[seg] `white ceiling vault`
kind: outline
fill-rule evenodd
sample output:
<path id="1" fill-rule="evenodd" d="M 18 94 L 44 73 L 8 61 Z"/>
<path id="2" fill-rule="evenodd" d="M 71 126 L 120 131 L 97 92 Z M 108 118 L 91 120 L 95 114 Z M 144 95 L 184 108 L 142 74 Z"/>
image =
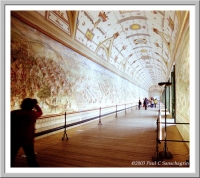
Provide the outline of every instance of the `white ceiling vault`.
<path id="1" fill-rule="evenodd" d="M 117 11 L 79 11 L 76 32 L 76 40 L 86 46 L 96 54 L 113 65 L 116 69 L 121 71 L 137 81 L 146 88 L 148 88 L 159 83 L 157 82 L 166 81 L 167 76 L 170 63 L 172 59 L 172 50 L 175 44 L 172 42 L 176 40 L 178 25 L 177 17 L 174 11 L 144 11 L 134 10 L 132 11 L 121 10 Z"/>
<path id="2" fill-rule="evenodd" d="M 46 20 L 56 26 L 66 34 L 70 36 L 75 42 L 82 46 L 81 50 L 83 49 L 87 49 L 106 64 L 110 64 L 106 67 L 112 66 L 115 71 L 120 71 L 125 76 L 133 81 L 134 83 L 139 84 L 148 90 L 153 86 L 158 86 L 158 82 L 164 82 L 168 81 L 169 76 L 173 63 L 174 54 L 176 49 L 177 42 L 180 37 L 180 29 L 183 17 L 186 11 L 160 10 L 113 10 L 109 11 L 99 10 L 83 10 L 79 11 L 37 11 L 44 16 Z"/>

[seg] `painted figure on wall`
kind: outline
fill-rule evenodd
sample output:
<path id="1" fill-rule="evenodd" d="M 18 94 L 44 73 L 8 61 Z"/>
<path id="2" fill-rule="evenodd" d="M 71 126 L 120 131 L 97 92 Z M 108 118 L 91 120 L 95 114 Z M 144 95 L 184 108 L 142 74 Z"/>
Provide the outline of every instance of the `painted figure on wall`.
<path id="1" fill-rule="evenodd" d="M 75 52 L 37 31 L 19 21 L 14 18 L 11 19 L 12 24 L 11 33 L 11 71 L 10 69 L 11 77 L 11 110 L 18 108 L 21 100 L 26 97 L 33 97 L 39 100 L 44 114 L 48 114 L 63 113 L 67 110 L 74 111 L 93 108 L 95 107 L 113 105 L 117 103 L 130 103 L 134 101 L 135 96 L 139 95 L 135 89 L 138 87 L 99 65 Z M 143 91 L 145 96 L 146 92 L 147 91 Z"/>

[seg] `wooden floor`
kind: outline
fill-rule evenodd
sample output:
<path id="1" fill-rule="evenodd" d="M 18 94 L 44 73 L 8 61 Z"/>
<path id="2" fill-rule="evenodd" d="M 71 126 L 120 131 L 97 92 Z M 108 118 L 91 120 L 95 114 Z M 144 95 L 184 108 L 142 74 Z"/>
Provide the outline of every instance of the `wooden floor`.
<path id="1" fill-rule="evenodd" d="M 161 158 L 156 156 L 156 123 L 158 112 L 158 108 L 149 108 L 146 110 L 143 108 L 139 110 L 133 109 L 128 110 L 127 113 L 123 112 L 119 113 L 117 118 L 113 115 L 101 119 L 102 125 L 98 125 L 99 121 L 98 120 L 69 129 L 67 131 L 68 140 L 62 140 L 64 130 L 56 134 L 35 140 L 35 151 L 40 167 L 55 167 L 59 168 L 63 167 L 86 168 L 92 168 L 96 167 L 107 168 L 114 168 L 119 167 L 123 168 L 140 167 L 185 167 L 183 168 L 189 167 L 186 163 L 190 152 L 184 142 L 167 142 L 168 151 L 173 155 L 173 158 L 160 160 L 158 163 L 151 158 Z M 181 136 L 175 126 L 173 125 L 167 127 L 167 139 L 182 140 Z M 21 148 L 16 159 L 16 167 L 27 167 L 26 159 Z M 164 148 L 164 141 L 157 145 L 160 153 Z"/>

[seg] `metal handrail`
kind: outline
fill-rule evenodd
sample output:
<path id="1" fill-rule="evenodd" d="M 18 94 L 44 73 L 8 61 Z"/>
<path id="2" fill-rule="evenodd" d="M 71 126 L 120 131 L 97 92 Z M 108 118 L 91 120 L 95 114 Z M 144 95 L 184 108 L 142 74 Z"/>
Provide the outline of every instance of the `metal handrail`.
<path id="1" fill-rule="evenodd" d="M 92 111 L 99 110 L 99 108 L 95 108 L 93 109 L 84 110 L 69 112 L 65 112 L 68 114 L 74 114 L 83 112 L 87 112 Z M 61 116 L 65 114 L 66 113 L 62 113 L 58 114 L 51 114 L 43 116 L 42 116 L 38 119 L 43 119 L 53 117 Z M 101 109 L 112 108 L 113 107 L 125 105 L 126 106 L 128 104 L 134 104 L 132 103 L 125 103 L 127 104 L 122 104 L 109 106 L 101 107 Z"/>
<path id="2" fill-rule="evenodd" d="M 189 123 L 177 123 L 161 122 L 161 115 L 160 102 L 159 104 L 158 117 L 156 123 L 157 127 L 156 132 L 157 133 L 156 140 L 156 150 L 154 156 L 152 158 L 153 161 L 157 161 L 157 162 L 163 159 L 162 156 L 160 156 L 158 148 L 158 144 L 160 144 L 162 140 L 163 142 L 164 140 L 165 144 L 167 141 L 172 142 L 188 142 L 190 141 L 180 140 L 174 140 L 164 139 L 163 141 L 162 137 L 162 124 L 166 124 L 164 125 L 169 124 L 191 124 Z"/>
<path id="3" fill-rule="evenodd" d="M 165 141 L 163 140 L 162 139 L 162 126 L 160 125 L 165 124 L 169 124 L 173 125 L 176 124 L 174 125 L 179 124 L 184 124 L 188 125 L 191 123 L 181 123 L 173 122 L 175 123 L 169 122 L 160 122 L 161 118 L 161 115 L 159 114 L 157 122 L 158 126 L 157 132 L 159 136 L 158 139 L 159 144 L 161 140 L 162 141 Z M 177 140 L 177 142 L 190 142 L 188 141 L 183 141 Z M 168 141 L 173 141 L 171 140 L 165 140 Z M 159 112 L 160 114 L 160 109 Z"/>
<path id="4" fill-rule="evenodd" d="M 64 128 L 65 129 L 64 133 L 66 134 L 66 128 L 69 127 L 83 123 L 99 118 L 99 125 L 101 122 L 101 117 L 107 116 L 113 114 L 115 114 L 116 112 L 116 116 L 117 118 L 117 113 L 122 111 L 123 111 L 124 109 L 126 114 L 126 109 L 130 109 L 131 107 L 131 109 L 137 105 L 133 106 L 133 105 L 129 107 L 126 107 L 127 104 L 134 104 L 132 103 L 128 103 L 124 104 L 116 105 L 111 106 L 103 107 L 87 110 L 78 111 L 72 112 L 65 112 L 64 114 L 56 114 L 40 117 L 40 119 L 43 119 L 53 117 L 61 116 L 63 115 L 65 120 L 65 124 L 62 126 L 57 127 L 43 131 L 35 133 L 35 137 L 41 136 L 55 131 L 60 130 Z M 66 124 L 66 117 L 67 115 L 79 113 L 84 112 L 94 111 L 96 110 L 100 110 L 99 115 L 97 115 L 97 116 L 86 119 L 72 123 L 68 124 Z M 103 114 L 101 114 L 102 109 L 110 108 L 112 107 L 116 107 L 116 111 L 115 109 L 114 111 Z M 125 108 L 117 110 L 117 106 L 122 106 L 125 105 Z"/>
<path id="5" fill-rule="evenodd" d="M 169 122 L 171 123 L 166 122 L 166 124 L 191 124 L 189 123 L 176 123 L 178 122 L 174 123 Z M 160 122 L 161 124 L 165 124 L 165 122 Z"/>

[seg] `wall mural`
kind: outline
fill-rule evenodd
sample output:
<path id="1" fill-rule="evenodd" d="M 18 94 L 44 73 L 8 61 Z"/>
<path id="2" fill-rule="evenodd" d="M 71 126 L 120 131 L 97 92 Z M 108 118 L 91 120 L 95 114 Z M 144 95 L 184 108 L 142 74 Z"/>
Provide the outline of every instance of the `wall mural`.
<path id="1" fill-rule="evenodd" d="M 32 97 L 38 99 L 45 115 L 49 114 L 62 113 L 66 111 L 75 111 L 126 103 L 130 103 L 137 102 L 139 98 L 143 98 L 148 96 L 148 92 L 131 83 L 108 70 L 72 50 L 57 42 L 13 17 L 11 19 L 11 110 L 18 109 L 22 100 L 26 97 Z"/>
<path id="2" fill-rule="evenodd" d="M 176 98 L 176 121 L 179 123 L 190 123 L 190 118 L 193 122 L 195 118 L 191 118 L 190 117 L 190 67 L 190 37 L 190 33 L 189 26 L 186 27 L 182 35 L 184 38 L 181 39 L 181 42 L 179 48 L 177 52 L 177 58 L 175 74 L 177 77 L 175 83 L 176 81 L 176 96 L 179 96 L 177 97 Z M 190 140 L 190 125 L 182 124 L 178 124 L 177 127 L 181 134 L 184 140 Z M 188 146 L 190 149 L 190 143 L 186 143 Z"/>
<path id="3" fill-rule="evenodd" d="M 190 81 L 190 51 L 189 40 L 190 42 L 189 35 L 189 30 L 187 30 L 183 35 L 184 37 L 181 44 L 182 44 L 179 49 L 179 55 L 180 53 L 178 64 L 177 62 L 176 73 L 177 78 L 176 81 L 176 94 L 180 97 L 176 98 L 177 100 L 177 112 L 181 114 L 185 119 L 185 120 L 189 122 L 190 114 L 190 92 L 189 88 L 190 84 L 189 79 Z"/>

